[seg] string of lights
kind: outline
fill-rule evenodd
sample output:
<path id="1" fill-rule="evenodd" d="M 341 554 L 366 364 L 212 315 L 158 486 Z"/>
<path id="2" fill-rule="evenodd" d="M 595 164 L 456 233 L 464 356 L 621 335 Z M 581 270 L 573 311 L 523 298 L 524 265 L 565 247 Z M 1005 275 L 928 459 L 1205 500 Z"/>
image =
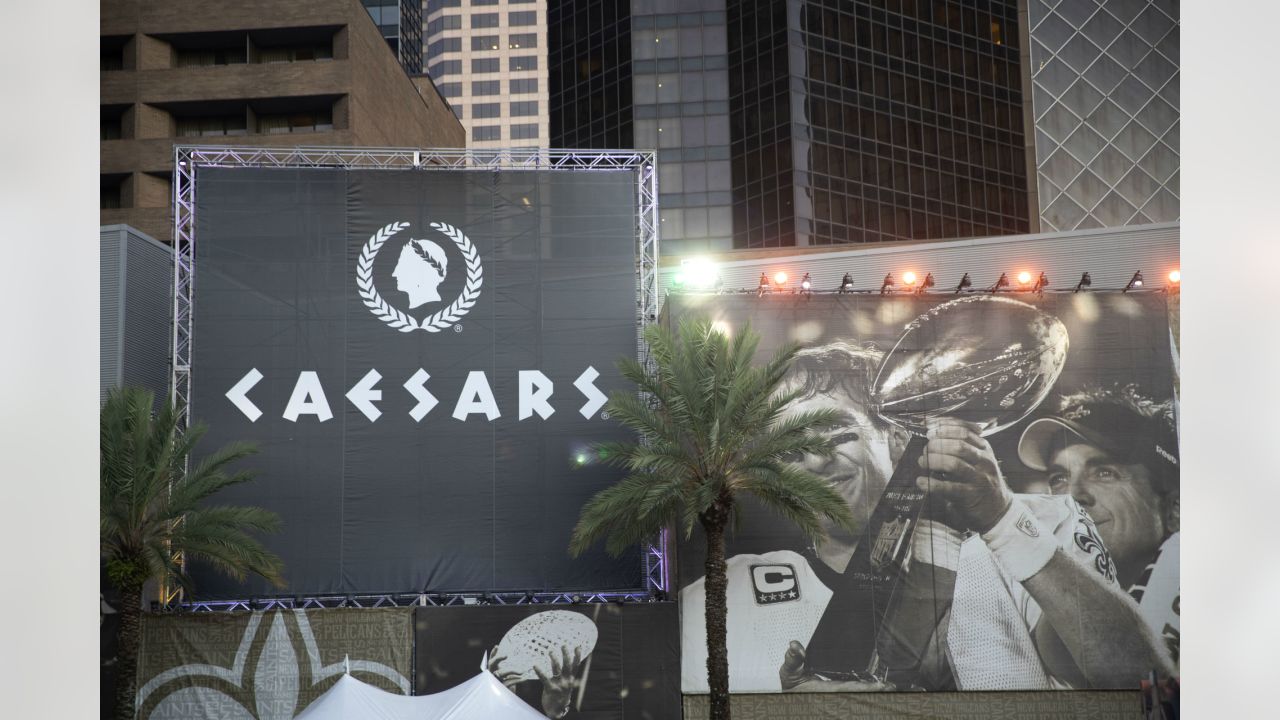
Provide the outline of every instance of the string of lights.
<path id="1" fill-rule="evenodd" d="M 1107 290 L 1108 288 L 1094 288 L 1090 272 L 1085 272 L 1075 285 L 1049 290 L 1050 280 L 1044 271 L 1017 271 L 1011 281 L 1009 272 L 1001 272 L 990 286 L 976 288 L 970 274 L 966 272 L 955 287 L 938 289 L 932 272 L 926 272 L 922 278 L 915 270 L 905 270 L 896 278 L 892 272 L 885 275 L 878 288 L 856 288 L 853 273 L 845 272 L 837 286 L 829 289 L 816 287 L 810 272 L 804 272 L 800 283 L 789 283 L 791 278 L 785 268 L 761 273 L 756 288 L 725 288 L 714 263 L 703 259 L 682 261 L 680 269 L 670 281 L 668 293 L 755 294 L 759 297 L 781 295 L 810 297 L 815 294 L 852 294 L 911 295 L 981 293 L 1019 293 L 1042 294 L 1046 292 L 1077 293 L 1089 290 Z M 1123 287 L 1109 288 L 1124 292 L 1170 292 L 1180 289 L 1181 277 L 1179 268 L 1166 274 L 1167 283 L 1161 287 L 1146 286 L 1141 270 L 1137 271 Z"/>

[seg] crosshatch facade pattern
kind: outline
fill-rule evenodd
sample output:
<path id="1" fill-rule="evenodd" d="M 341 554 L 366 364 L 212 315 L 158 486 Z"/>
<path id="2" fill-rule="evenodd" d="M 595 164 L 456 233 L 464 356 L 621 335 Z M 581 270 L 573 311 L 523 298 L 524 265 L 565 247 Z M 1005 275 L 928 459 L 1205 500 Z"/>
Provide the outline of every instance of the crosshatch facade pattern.
<path id="1" fill-rule="evenodd" d="M 426 0 L 424 22 L 426 45 L 424 56 L 428 74 L 468 131 L 468 147 L 549 147 L 550 110 L 548 105 L 546 0 Z"/>
<path id="2" fill-rule="evenodd" d="M 549 4 L 548 17 L 549 96 L 551 107 L 550 135 L 552 147 L 561 148 L 608 149 L 639 147 L 634 138 L 632 84 L 631 4 L 625 0 L 563 0 Z"/>
<path id="3" fill-rule="evenodd" d="M 1030 214 L 1026 180 L 1016 3 L 983 0 L 959 2 L 874 2 L 771 0 L 770 2 L 728 2 L 729 62 L 732 126 L 734 248 L 953 238 L 1029 232 Z"/>
<path id="4" fill-rule="evenodd" d="M 1176 0 L 1028 0 L 1032 105 L 1035 121 L 1035 148 L 1040 217 L 1045 230 L 1066 230 L 1176 221 L 1179 215 L 1179 7 Z"/>

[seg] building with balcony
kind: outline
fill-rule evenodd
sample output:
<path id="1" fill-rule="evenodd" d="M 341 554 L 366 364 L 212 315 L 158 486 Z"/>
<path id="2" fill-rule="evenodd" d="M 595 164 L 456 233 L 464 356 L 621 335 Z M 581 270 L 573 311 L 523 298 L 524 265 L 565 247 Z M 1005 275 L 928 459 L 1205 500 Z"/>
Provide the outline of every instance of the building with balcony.
<path id="1" fill-rule="evenodd" d="M 462 147 L 465 141 L 464 130 L 428 79 L 416 82 L 408 76 L 360 0 L 310 0 L 306 4 L 276 0 L 104 0 L 101 5 L 101 141 L 100 148 L 101 224 L 127 224 L 161 241 L 170 240 L 173 146 L 179 144 L 295 146 Z"/>

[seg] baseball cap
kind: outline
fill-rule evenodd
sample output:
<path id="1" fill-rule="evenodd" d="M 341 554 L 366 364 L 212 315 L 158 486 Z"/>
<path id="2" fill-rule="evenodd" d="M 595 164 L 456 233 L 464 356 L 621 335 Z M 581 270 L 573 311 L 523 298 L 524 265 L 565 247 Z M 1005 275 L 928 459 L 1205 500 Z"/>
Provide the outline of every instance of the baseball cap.
<path id="1" fill-rule="evenodd" d="M 1079 440 L 1099 448 L 1123 463 L 1145 465 L 1157 478 L 1177 480 L 1178 474 L 1178 457 L 1177 440 L 1173 430 L 1161 417 L 1146 416 L 1122 404 L 1102 402 L 1081 404 L 1060 415 L 1041 418 L 1030 423 L 1023 432 L 1018 445 L 1018 457 L 1028 467 L 1043 471 L 1048 469 L 1049 462 L 1056 451 Z"/>

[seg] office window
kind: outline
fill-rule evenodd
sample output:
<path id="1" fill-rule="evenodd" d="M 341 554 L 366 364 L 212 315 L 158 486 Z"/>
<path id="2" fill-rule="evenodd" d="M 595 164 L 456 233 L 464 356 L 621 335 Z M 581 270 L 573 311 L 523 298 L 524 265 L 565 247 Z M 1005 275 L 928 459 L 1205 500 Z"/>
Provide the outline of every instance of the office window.
<path id="1" fill-rule="evenodd" d="M 476 119 L 489 119 L 501 117 L 501 103 L 480 103 L 472 106 L 472 117 Z"/>
<path id="2" fill-rule="evenodd" d="M 461 39 L 459 36 L 437 40 L 429 44 L 427 54 L 429 58 L 434 58 L 446 52 L 460 52 L 462 48 Z"/>
<path id="3" fill-rule="evenodd" d="M 317 43 L 314 44 L 265 47 L 258 48 L 258 62 L 265 64 L 312 61 L 332 60 L 332 48 L 331 43 Z"/>
<path id="4" fill-rule="evenodd" d="M 511 56 L 509 59 L 509 71 L 515 71 L 538 70 L 538 56 Z"/>
<path id="5" fill-rule="evenodd" d="M 447 8 L 456 8 L 461 7 L 461 0 L 427 0 L 426 5 L 428 15 L 438 9 Z"/>
<path id="6" fill-rule="evenodd" d="M 529 33 L 527 34 L 513 34 L 509 36 L 509 48 L 514 49 L 537 48 L 537 37 L 536 33 Z"/>
<path id="7" fill-rule="evenodd" d="M 472 59 L 471 64 L 471 73 L 494 73 L 500 71 L 500 58 L 494 57 L 492 58 L 480 58 Z"/>
<path id="8" fill-rule="evenodd" d="M 100 140 L 122 139 L 124 135 L 123 118 L 128 106 L 111 107 L 103 106 L 100 112 Z"/>
<path id="9" fill-rule="evenodd" d="M 513 117 L 528 116 L 536 116 L 539 110 L 537 101 L 523 101 L 521 102 L 514 102 L 510 103 L 510 115 Z"/>
<path id="10" fill-rule="evenodd" d="M 523 11 L 519 12 L 510 12 L 508 15 L 508 22 L 509 26 L 525 26 L 536 25 L 536 11 Z"/>
<path id="11" fill-rule="evenodd" d="M 538 78 L 527 78 L 525 79 L 513 79 L 509 81 L 510 85 L 510 91 L 512 94 L 531 93 L 538 93 Z"/>
<path id="12" fill-rule="evenodd" d="M 247 135 L 246 118 L 244 113 L 215 116 L 202 116 L 180 117 L 176 119 L 176 129 L 178 137 L 224 136 L 238 136 Z"/>
<path id="13" fill-rule="evenodd" d="M 120 70 L 124 69 L 124 50 L 123 43 L 115 44 L 108 44 L 108 38 L 102 38 L 100 49 L 100 71 L 105 71 Z"/>
<path id="14" fill-rule="evenodd" d="M 465 115 L 465 106 L 458 104 L 460 105 L 451 105 L 451 108 L 456 118 L 460 120 L 464 119 Z"/>
<path id="15" fill-rule="evenodd" d="M 462 17 L 459 15 L 445 15 L 430 21 L 427 28 L 428 34 L 435 34 L 444 30 L 461 29 L 462 25 Z"/>
<path id="16" fill-rule="evenodd" d="M 479 28 L 495 28 L 499 26 L 499 13 L 479 13 L 471 15 L 471 20 L 470 27 L 474 29 Z"/>
<path id="17" fill-rule="evenodd" d="M 331 108 L 311 111 L 276 115 L 259 115 L 258 120 L 258 132 L 265 134 L 299 133 L 327 131 L 332 130 L 332 117 Z"/>
<path id="18" fill-rule="evenodd" d="M 477 126 L 472 129 L 473 140 L 480 141 L 484 141 L 501 140 L 501 126 Z"/>
<path id="19" fill-rule="evenodd" d="M 246 64 L 246 47 L 242 44 L 236 47 L 216 49 L 177 49 L 176 62 L 176 67 L 212 66 L 238 64 Z"/>
<path id="20" fill-rule="evenodd" d="M 510 126 L 511 134 L 511 139 L 534 139 L 538 137 L 538 124 L 519 124 Z"/>
<path id="21" fill-rule="evenodd" d="M 500 94 L 501 90 L 501 83 L 496 79 L 491 81 L 473 81 L 471 85 L 471 93 L 473 96 L 494 95 Z"/>
<path id="22" fill-rule="evenodd" d="M 459 97 L 461 94 L 461 83 L 457 82 L 450 82 L 448 83 L 437 83 L 436 86 L 438 91 L 441 96 L 446 98 L 455 97 Z"/>
<path id="23" fill-rule="evenodd" d="M 443 77 L 452 74 L 461 74 L 462 70 L 462 60 L 450 60 L 442 61 L 430 66 L 428 73 L 433 79 Z"/>
<path id="24" fill-rule="evenodd" d="M 499 0 L 470 0 L 470 6 L 491 6 L 499 4 Z"/>
<path id="25" fill-rule="evenodd" d="M 499 36 L 473 36 L 471 39 L 471 51 L 495 50 L 499 49 Z"/>
<path id="26" fill-rule="evenodd" d="M 123 198 L 123 185 L 127 175 L 100 175 L 100 209 L 119 209 L 124 207 Z"/>

